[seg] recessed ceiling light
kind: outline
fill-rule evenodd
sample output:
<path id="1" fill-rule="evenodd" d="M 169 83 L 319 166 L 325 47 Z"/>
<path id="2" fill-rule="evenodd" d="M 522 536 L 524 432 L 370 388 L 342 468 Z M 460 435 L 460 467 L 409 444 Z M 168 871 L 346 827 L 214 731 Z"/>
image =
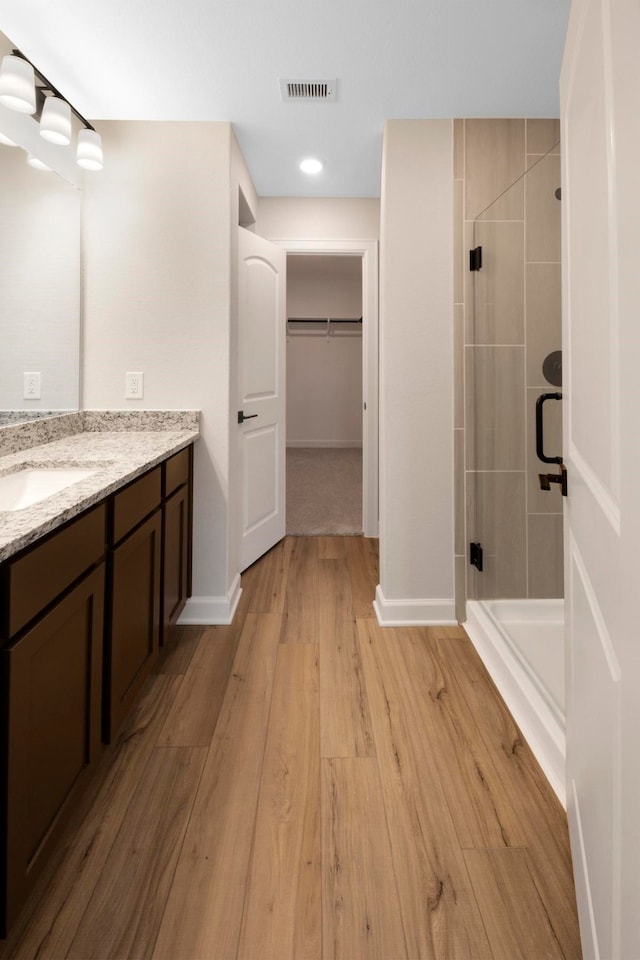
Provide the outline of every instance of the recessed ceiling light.
<path id="1" fill-rule="evenodd" d="M 323 168 L 323 164 L 318 159 L 309 157 L 300 162 L 299 167 L 302 171 L 308 174 L 318 174 Z"/>

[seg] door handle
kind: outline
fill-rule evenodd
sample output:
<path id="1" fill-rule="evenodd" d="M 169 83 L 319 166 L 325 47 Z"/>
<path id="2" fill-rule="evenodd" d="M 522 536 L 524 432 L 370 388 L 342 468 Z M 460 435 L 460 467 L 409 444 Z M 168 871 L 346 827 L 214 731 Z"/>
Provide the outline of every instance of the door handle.
<path id="1" fill-rule="evenodd" d="M 243 411 L 239 410 L 237 416 L 237 420 L 238 424 L 242 424 L 245 420 L 255 418 L 259 415 L 257 414 L 245 415 Z"/>
<path id="2" fill-rule="evenodd" d="M 543 409 L 544 403 L 548 400 L 562 400 L 562 393 L 544 393 L 539 396 L 536 402 L 536 452 L 539 459 L 545 463 L 563 464 L 563 456 L 553 457 L 546 456 L 544 452 L 544 438 Z"/>

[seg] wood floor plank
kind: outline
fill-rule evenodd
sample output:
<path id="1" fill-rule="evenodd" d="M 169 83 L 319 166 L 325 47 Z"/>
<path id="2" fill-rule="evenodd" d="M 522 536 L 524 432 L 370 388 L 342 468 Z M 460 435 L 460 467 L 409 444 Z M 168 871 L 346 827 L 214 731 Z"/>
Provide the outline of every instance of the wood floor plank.
<path id="1" fill-rule="evenodd" d="M 367 621 L 361 620 L 357 624 L 362 644 L 362 656 L 373 721 L 377 755 L 399 898 L 409 956 L 415 960 L 491 960 L 492 956 L 450 812 L 436 776 L 432 755 L 439 745 L 432 742 L 429 729 L 417 724 L 406 700 L 407 678 L 388 667 L 397 653 L 398 639 L 377 636 L 375 644 L 370 641 Z"/>
<path id="2" fill-rule="evenodd" d="M 495 960 L 575 960 L 575 956 L 567 956 L 563 951 L 529 869 L 529 857 L 527 849 L 504 849 L 467 850 L 464 854 L 482 914 Z"/>
<path id="3" fill-rule="evenodd" d="M 281 630 L 281 616 L 274 614 L 247 614 L 227 690 L 200 783 L 153 956 L 167 960 L 189 960 L 214 957 L 218 960 L 235 960 L 240 930 L 253 833 L 278 644 Z"/>
<path id="4" fill-rule="evenodd" d="M 65 835 L 55 859 L 40 879 L 9 938 L 0 944 L 0 957 L 15 960 L 58 960 L 66 955 L 116 837 L 124 821 L 131 794 L 142 779 L 159 732 L 182 681 L 181 677 L 152 675 L 148 678 L 131 714 L 119 732 L 116 742 L 109 748 L 98 769 L 95 782 L 85 799 L 86 807 L 81 807 Z"/>
<path id="5" fill-rule="evenodd" d="M 293 548 L 292 538 L 286 537 L 277 544 L 254 565 L 252 571 L 253 576 L 248 603 L 248 612 L 257 613 L 282 613 L 284 609 L 290 561 Z M 243 582 L 246 578 L 246 573 L 243 573 Z"/>
<path id="6" fill-rule="evenodd" d="M 376 619 L 373 604 L 375 597 L 375 590 L 379 580 L 378 543 L 377 539 L 360 537 L 344 537 L 347 563 L 351 585 L 352 599 L 352 611 L 354 619 L 369 618 Z"/>
<path id="7" fill-rule="evenodd" d="M 300 642 L 317 643 L 319 638 L 318 551 L 317 539 L 312 537 L 291 537 L 291 552 L 287 582 L 282 635 L 282 642 Z"/>
<path id="8" fill-rule="evenodd" d="M 417 723 L 429 732 L 436 774 L 448 803 L 462 847 L 526 846 L 527 837 L 518 814 L 496 768 L 494 755 L 483 740 L 473 735 L 473 729 L 465 720 L 469 711 L 468 704 L 456 692 L 454 673 L 435 655 L 435 642 L 428 628 L 397 628 L 394 632 L 398 639 L 397 656 L 389 662 L 389 669 L 400 670 L 406 679 L 406 695 Z M 372 627 L 373 638 L 380 628 Z"/>
<path id="9" fill-rule="evenodd" d="M 209 746 L 211 742 L 226 689 L 235 652 L 235 645 L 233 637 L 220 641 L 210 639 L 210 633 L 205 630 L 201 634 L 199 643 L 158 739 L 158 744 L 162 746 L 184 747 Z"/>
<path id="10" fill-rule="evenodd" d="M 323 960 L 354 960 L 359 957 L 368 960 L 401 960 L 409 957 L 401 918 L 377 763 L 374 758 L 321 760 L 323 860 L 322 908 L 323 920 Z"/>
<path id="11" fill-rule="evenodd" d="M 543 817 L 545 829 L 556 838 L 561 856 L 566 863 L 570 863 L 570 851 L 565 812 L 546 780 L 539 765 L 470 641 L 454 643 L 438 640 L 437 647 L 441 661 L 447 660 L 458 687 L 468 706 L 465 717 L 472 726 L 470 735 L 496 747 L 494 751 L 501 781 L 510 783 L 519 798 L 519 805 L 525 804 L 521 814 L 527 823 L 536 812 L 534 830 L 538 836 L 539 827 L 538 816 Z"/>
<path id="12" fill-rule="evenodd" d="M 183 675 L 186 671 L 197 646 L 202 632 L 204 628 L 202 626 L 186 625 L 180 626 L 176 625 L 172 629 L 169 636 L 165 641 L 162 647 L 153 672 L 158 673 L 176 675 Z"/>
<path id="13" fill-rule="evenodd" d="M 334 560 L 342 560 L 346 558 L 345 541 L 350 538 L 339 536 L 321 536 L 317 538 L 318 544 L 318 556 L 319 560 L 333 559 Z"/>
<path id="14" fill-rule="evenodd" d="M 279 647 L 257 812 L 255 836 L 237 960 L 321 960 L 321 863 L 319 753 L 319 687 L 317 646 L 310 644 L 286 644 Z"/>
<path id="15" fill-rule="evenodd" d="M 319 561 L 319 585 L 320 601 L 319 614 L 320 636 L 321 731 L 321 754 L 322 758 L 374 756 L 375 752 L 370 715 L 355 625 L 350 613 L 352 606 L 351 585 L 346 561 L 334 560 Z"/>
<path id="16" fill-rule="evenodd" d="M 580 957 L 580 941 L 574 890 L 573 873 L 566 814 L 545 778 L 537 762 L 469 641 L 454 643 L 438 640 L 438 648 L 441 658 L 449 661 L 456 682 L 470 709 L 464 712 L 465 722 L 472 726 L 468 735 L 493 745 L 495 764 L 505 790 L 509 790 L 513 805 L 520 819 L 530 854 L 530 867 L 565 954 L 569 957 Z"/>
<path id="17" fill-rule="evenodd" d="M 129 804 L 127 812 L 66 957 L 70 960 L 110 960 L 123 957 L 147 958 L 151 955 L 162 917 L 175 866 L 207 753 L 206 748 L 155 748 L 140 783 Z"/>

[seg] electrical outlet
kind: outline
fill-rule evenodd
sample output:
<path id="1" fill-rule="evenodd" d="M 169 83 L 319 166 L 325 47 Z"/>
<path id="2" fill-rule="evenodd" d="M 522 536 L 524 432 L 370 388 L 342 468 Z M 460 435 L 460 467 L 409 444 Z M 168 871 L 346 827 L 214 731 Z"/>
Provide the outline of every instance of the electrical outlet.
<path id="1" fill-rule="evenodd" d="M 25 372 L 23 376 L 23 399 L 35 400 L 41 398 L 41 372 Z"/>
<path id="2" fill-rule="evenodd" d="M 125 399 L 143 399 L 144 379 L 144 374 L 141 372 L 127 372 L 125 375 Z"/>

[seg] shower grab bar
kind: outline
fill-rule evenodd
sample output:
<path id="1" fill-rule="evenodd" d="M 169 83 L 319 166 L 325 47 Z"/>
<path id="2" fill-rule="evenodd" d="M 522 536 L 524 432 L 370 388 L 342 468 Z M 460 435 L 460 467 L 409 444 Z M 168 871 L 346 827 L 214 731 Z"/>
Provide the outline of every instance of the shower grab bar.
<path id="1" fill-rule="evenodd" d="M 546 456 L 544 452 L 544 433 L 543 410 L 544 403 L 548 400 L 562 400 L 562 393 L 545 393 L 540 395 L 536 402 L 536 452 L 538 457 L 542 462 L 563 465 L 563 460 L 562 456 L 552 457 Z"/>

